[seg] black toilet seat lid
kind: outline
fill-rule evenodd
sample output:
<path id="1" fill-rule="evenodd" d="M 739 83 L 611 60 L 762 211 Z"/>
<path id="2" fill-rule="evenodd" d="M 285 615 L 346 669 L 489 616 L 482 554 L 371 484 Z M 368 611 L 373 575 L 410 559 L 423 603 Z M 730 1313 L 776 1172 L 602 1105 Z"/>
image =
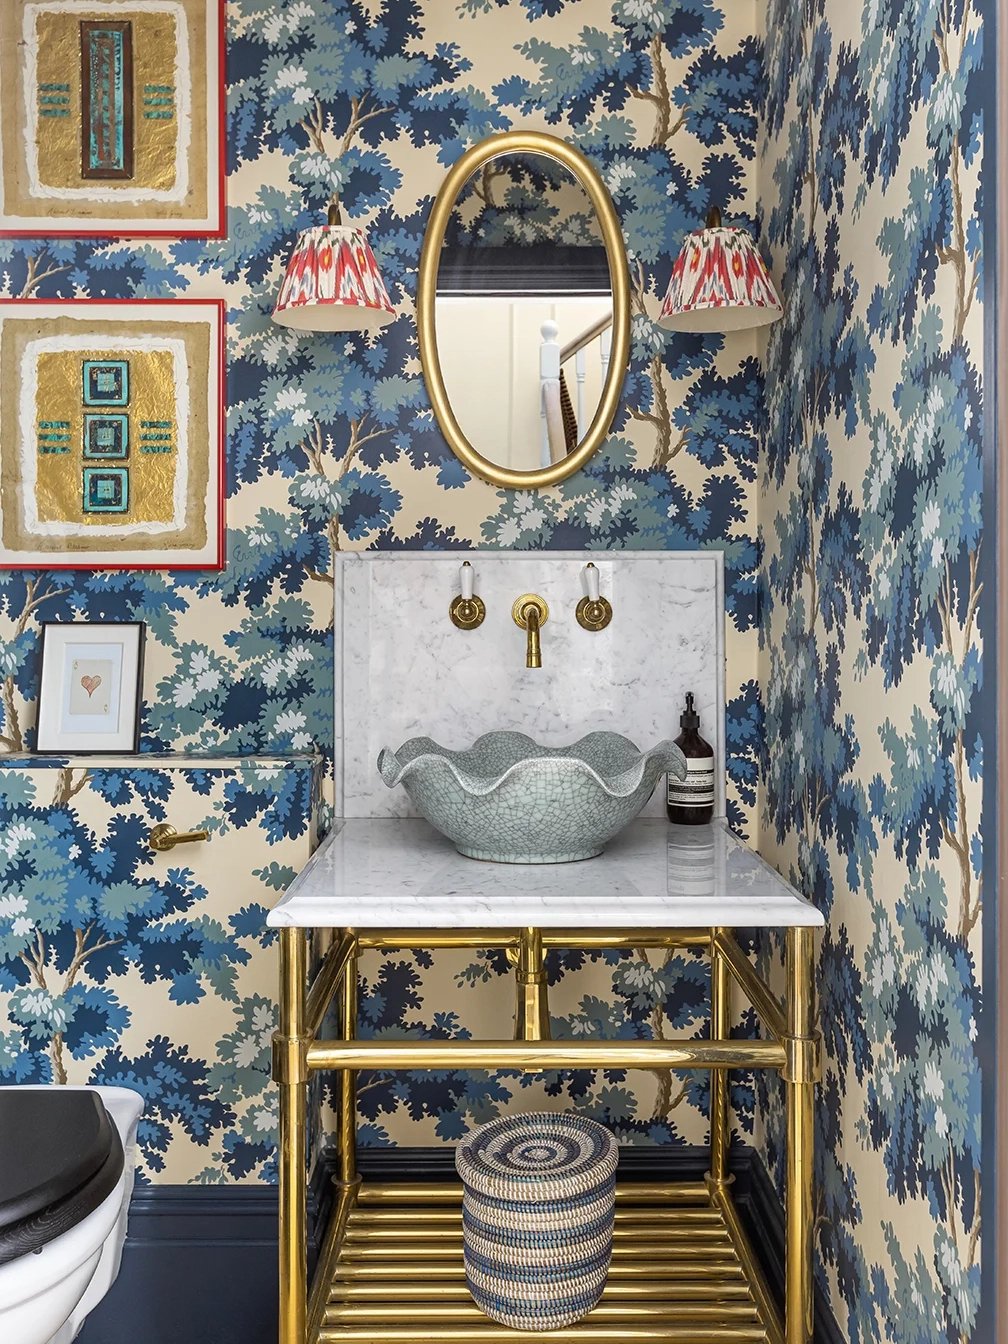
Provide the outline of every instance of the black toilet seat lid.
<path id="1" fill-rule="evenodd" d="M 121 1142 L 99 1094 L 93 1091 L 71 1091 L 57 1087 L 39 1088 L 0 1088 L 0 1233 L 68 1198 L 94 1180 L 114 1152 L 119 1152 L 119 1176 L 122 1168 Z"/>

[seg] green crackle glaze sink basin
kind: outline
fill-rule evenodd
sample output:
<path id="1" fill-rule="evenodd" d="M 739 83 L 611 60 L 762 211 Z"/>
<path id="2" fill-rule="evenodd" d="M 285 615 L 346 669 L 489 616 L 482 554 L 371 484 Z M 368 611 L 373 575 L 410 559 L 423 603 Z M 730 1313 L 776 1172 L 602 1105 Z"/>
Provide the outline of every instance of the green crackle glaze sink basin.
<path id="1" fill-rule="evenodd" d="M 396 751 L 384 748 L 378 757 L 378 770 L 388 787 L 403 786 L 417 810 L 467 857 L 494 862 L 540 864 L 569 862 L 594 857 L 641 811 L 663 773 L 685 778 L 685 761 L 677 745 L 666 740 L 644 753 L 621 734 L 594 731 L 565 749 L 542 747 L 521 732 L 497 731 L 484 734 L 468 750 L 450 751 L 427 737 L 411 738 Z"/>

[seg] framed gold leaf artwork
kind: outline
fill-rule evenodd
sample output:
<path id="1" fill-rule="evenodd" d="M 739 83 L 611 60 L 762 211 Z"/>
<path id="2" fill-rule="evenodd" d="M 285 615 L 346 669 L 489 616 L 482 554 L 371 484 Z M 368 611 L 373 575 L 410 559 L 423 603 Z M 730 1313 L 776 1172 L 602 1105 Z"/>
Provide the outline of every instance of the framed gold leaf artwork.
<path id="1" fill-rule="evenodd" d="M 8 236 L 221 236 L 224 232 L 224 0 L 1 0 L 0 31 L 0 232 Z"/>
<path id="2" fill-rule="evenodd" d="M 0 568 L 78 568 L 219 569 L 223 566 L 224 304 L 216 300 L 89 300 L 59 301 L 0 300 L 0 534 Z"/>

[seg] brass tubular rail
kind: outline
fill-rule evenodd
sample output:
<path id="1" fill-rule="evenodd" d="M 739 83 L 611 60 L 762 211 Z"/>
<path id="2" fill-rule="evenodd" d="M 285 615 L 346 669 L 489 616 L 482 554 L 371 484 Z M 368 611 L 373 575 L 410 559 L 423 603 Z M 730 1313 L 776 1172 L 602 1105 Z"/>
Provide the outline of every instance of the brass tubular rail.
<path id="1" fill-rule="evenodd" d="M 697 1324 L 657 1321 L 647 1324 L 603 1323 L 564 1327 L 563 1344 L 622 1344 L 626 1341 L 648 1341 L 663 1344 L 766 1344 L 767 1334 L 761 1325 L 748 1323 L 726 1324 Z M 319 1335 L 320 1344 L 431 1344 L 431 1327 L 422 1323 L 418 1325 L 385 1326 L 377 1330 L 372 1325 L 323 1327 Z M 484 1319 L 471 1325 L 446 1325 L 437 1329 L 438 1344 L 542 1344 L 542 1333 L 515 1330 L 508 1326 L 496 1325 Z"/>
<path id="2" fill-rule="evenodd" d="M 716 929 L 714 940 L 714 950 L 727 966 L 737 984 L 755 1010 L 767 1034 L 780 1039 L 788 1033 L 784 1009 L 775 999 L 758 975 L 739 945 L 733 934 L 728 929 Z"/>
<path id="3" fill-rule="evenodd" d="M 345 1184 L 357 1183 L 356 1148 L 356 1072 L 348 1069 L 343 1071 L 340 1089 L 338 1124 L 338 1138 L 340 1173 L 341 1182 Z M 348 1042 L 354 1041 L 357 1034 L 358 996 L 357 977 L 357 946 L 355 938 L 352 948 L 344 966 L 341 1002 L 342 1030 L 343 1039 Z"/>
<path id="4" fill-rule="evenodd" d="M 548 990 L 541 933 L 536 927 L 526 927 L 522 932 L 515 971 L 516 999 L 514 1039 L 518 1041 L 541 1041 L 550 1039 L 551 1031 L 548 1004 Z"/>
<path id="5" fill-rule="evenodd" d="M 786 1190 L 785 1344 L 810 1344 L 813 1329 L 812 1260 L 813 1208 L 813 1133 L 814 1071 L 810 1061 L 815 1056 L 814 1043 L 815 1018 L 813 968 L 813 929 L 793 926 L 786 931 L 787 998 L 787 1029 L 793 1056 L 785 1076 L 785 1100 L 787 1120 Z"/>
<path id="6" fill-rule="evenodd" d="M 605 1290 L 607 1303 L 630 1302 L 638 1300 L 681 1302 L 709 1302 L 713 1291 L 709 1282 L 684 1282 L 672 1279 L 661 1282 L 615 1282 L 612 1268 Z M 411 1282 L 408 1291 L 411 1302 L 429 1300 L 471 1302 L 472 1298 L 464 1274 L 464 1269 L 460 1266 L 454 1281 Z M 330 1300 L 344 1302 L 379 1302 L 389 1298 L 389 1283 L 350 1280 L 332 1285 Z M 739 1280 L 717 1285 L 717 1296 L 724 1299 L 749 1298 L 749 1287 L 740 1275 Z"/>
<path id="7" fill-rule="evenodd" d="M 344 1232 L 354 1199 L 355 1188 L 346 1184 L 340 1191 L 336 1208 L 330 1220 L 312 1282 L 307 1315 L 307 1341 L 316 1340 L 323 1322 L 330 1295 L 332 1282 L 338 1260 Z"/>
<path id="8" fill-rule="evenodd" d="M 427 1206 L 437 1204 L 461 1208 L 463 1196 L 461 1183 L 433 1182 L 397 1183 L 367 1182 L 358 1190 L 357 1203 L 361 1208 L 376 1205 L 416 1205 Z M 707 1209 L 710 1204 L 709 1193 L 705 1184 L 698 1182 L 627 1182 L 616 1186 L 617 1211 L 621 1203 L 634 1204 L 688 1204 Z"/>
<path id="9" fill-rule="evenodd" d="M 333 1040 L 314 1042 L 307 1047 L 308 1069 L 395 1070 L 449 1069 L 466 1070 L 513 1070 L 531 1073 L 568 1068 L 673 1069 L 784 1068 L 786 1051 L 780 1042 L 768 1040 L 642 1040 L 480 1041 L 452 1039 L 444 1041 L 402 1041 L 372 1040 L 353 1042 Z"/>
<path id="10" fill-rule="evenodd" d="M 732 1240 L 739 1260 L 744 1269 L 745 1279 L 767 1329 L 768 1344 L 782 1344 L 784 1340 L 779 1313 L 775 1300 L 761 1266 L 755 1255 L 740 1221 L 733 1201 L 726 1185 L 715 1185 L 712 1189 L 712 1200 L 720 1211 Z"/>
<path id="11" fill-rule="evenodd" d="M 674 1279 L 663 1282 L 648 1281 L 643 1284 L 614 1284 L 611 1274 L 606 1283 L 606 1302 L 631 1302 L 643 1300 L 653 1302 L 711 1302 L 711 1284 L 685 1284 Z M 410 1284 L 410 1302 L 473 1302 L 464 1272 L 460 1269 L 456 1281 L 431 1284 Z M 382 1302 L 388 1299 L 388 1283 L 352 1280 L 333 1285 L 330 1302 Z M 749 1287 L 743 1278 L 733 1284 L 718 1284 L 718 1298 L 749 1298 Z"/>
<path id="12" fill-rule="evenodd" d="M 457 1215 L 453 1223 L 430 1223 L 421 1209 L 409 1223 L 373 1226 L 370 1219 L 362 1223 L 350 1222 L 345 1229 L 343 1245 L 347 1249 L 366 1245 L 411 1247 L 415 1244 L 455 1244 L 461 1249 L 463 1242 L 462 1218 Z M 692 1250 L 706 1249 L 717 1244 L 730 1248 L 730 1238 L 722 1223 L 717 1221 L 709 1226 L 670 1226 L 660 1228 L 661 1240 L 671 1247 L 683 1242 Z M 654 1233 L 653 1227 L 649 1222 L 644 1227 L 619 1223 L 614 1228 L 613 1239 L 616 1246 L 628 1241 L 636 1245 Z"/>
<path id="13" fill-rule="evenodd" d="M 726 1070 L 712 1072 L 710 1083 L 710 1171 L 712 1180 L 719 1185 L 725 1181 L 727 1173 L 727 1161 L 729 1113 L 728 1076 Z M 712 1043 L 728 1039 L 730 1030 L 729 1017 L 730 1002 L 726 963 L 720 953 L 717 938 L 718 930 L 712 930 L 710 937 L 710 991 L 711 1007 L 710 1036 Z"/>
<path id="14" fill-rule="evenodd" d="M 716 1209 L 706 1206 L 693 1208 L 629 1207 L 622 1204 L 616 1208 L 615 1219 L 617 1225 L 642 1223 L 649 1225 L 668 1223 L 678 1226 L 693 1225 L 702 1226 L 719 1224 L 719 1215 Z M 356 1208 L 350 1215 L 349 1223 L 365 1222 L 372 1227 L 387 1225 L 394 1226 L 412 1222 L 415 1216 L 413 1210 L 378 1207 Z M 425 1225 L 458 1225 L 461 1194 L 453 1205 L 446 1204 L 439 1207 L 424 1206 L 420 1216 Z M 624 1198 L 632 1200 L 632 1192 Z"/>
<path id="15" fill-rule="evenodd" d="M 592 1309 L 590 1318 L 593 1323 L 613 1322 L 628 1323 L 646 1321 L 724 1323 L 743 1322 L 750 1324 L 758 1324 L 757 1313 L 750 1303 L 627 1302 L 615 1304 L 604 1301 Z M 325 1314 L 325 1325 L 354 1324 L 365 1320 L 377 1325 L 428 1321 L 439 1326 L 443 1322 L 485 1322 L 488 1318 L 472 1300 L 465 1302 L 424 1302 L 420 1301 L 355 1304 L 329 1304 Z"/>
<path id="16" fill-rule="evenodd" d="M 701 1262 L 687 1258 L 675 1259 L 664 1253 L 631 1261 L 625 1259 L 610 1266 L 607 1282 L 671 1283 L 683 1281 L 706 1284 L 709 1292 L 731 1292 L 729 1285 L 746 1284 L 742 1265 L 730 1259 Z M 411 1291 L 418 1277 L 417 1267 L 408 1262 L 394 1263 L 387 1260 L 361 1260 L 346 1262 L 340 1260 L 337 1272 L 338 1283 L 390 1283 L 406 1285 L 406 1291 Z M 427 1262 L 423 1266 L 422 1274 L 424 1282 L 451 1283 L 465 1280 L 464 1269 L 460 1256 L 448 1260 Z"/>
<path id="17" fill-rule="evenodd" d="M 587 933 L 575 930 L 552 930 L 542 932 L 544 949 L 617 950 L 630 950 L 642 947 L 665 948 L 707 948 L 709 944 L 709 929 L 661 930 L 657 929 L 625 930 L 600 930 Z"/>
<path id="18" fill-rule="evenodd" d="M 341 1250 L 341 1265 L 350 1266 L 357 1263 L 387 1264 L 389 1256 L 403 1254 L 413 1266 L 416 1276 L 424 1276 L 429 1263 L 458 1263 L 462 1255 L 462 1239 L 433 1241 L 429 1239 L 408 1243 L 371 1243 L 345 1240 Z M 628 1262 L 644 1260 L 652 1261 L 664 1258 L 695 1266 L 700 1261 L 709 1264 L 719 1261 L 728 1268 L 737 1264 L 736 1254 L 730 1240 L 712 1245 L 704 1244 L 701 1249 L 690 1243 L 673 1243 L 661 1233 L 656 1233 L 648 1240 L 638 1239 L 620 1249 L 621 1257 Z"/>
<path id="19" fill-rule="evenodd" d="M 453 930 L 417 928 L 361 931 L 357 935 L 360 950 L 389 950 L 418 947 L 428 950 L 497 948 L 518 950 L 522 941 L 519 929 L 481 928 Z M 668 948 L 708 948 L 710 935 L 708 929 L 661 930 L 657 929 L 629 930 L 622 929 L 585 931 L 584 930 L 541 930 L 543 949 L 619 950 L 643 947 Z"/>
<path id="20" fill-rule="evenodd" d="M 354 952 L 355 944 L 354 936 L 348 933 L 332 943 L 325 954 L 314 979 L 308 991 L 305 1010 L 305 1024 L 307 1036 L 313 1038 L 318 1035 L 331 1002 L 339 987 L 348 961 Z"/>
<path id="21" fill-rule="evenodd" d="M 517 929 L 479 928 L 453 930 L 417 928 L 416 929 L 372 930 L 358 932 L 358 945 L 361 950 L 391 950 L 405 948 L 422 948 L 426 950 L 497 948 L 518 948 L 520 944 L 520 934 Z"/>
<path id="22" fill-rule="evenodd" d="M 307 1289 L 307 1154 L 306 1150 L 307 1088 L 302 1074 L 305 1012 L 306 938 L 301 928 L 285 928 L 280 930 L 280 985 L 279 1038 L 284 1050 L 284 1076 L 277 1078 L 280 1093 L 278 1169 L 280 1223 L 279 1246 L 279 1336 L 280 1344 L 305 1344 Z"/>

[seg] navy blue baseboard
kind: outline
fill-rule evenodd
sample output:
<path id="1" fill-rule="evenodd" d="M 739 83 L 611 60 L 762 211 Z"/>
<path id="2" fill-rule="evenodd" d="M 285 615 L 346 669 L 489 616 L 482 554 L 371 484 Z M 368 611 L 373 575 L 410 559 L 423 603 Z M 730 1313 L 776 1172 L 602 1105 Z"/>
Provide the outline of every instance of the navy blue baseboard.
<path id="1" fill-rule="evenodd" d="M 277 1333 L 277 1200 L 275 1187 L 149 1186 L 137 1188 L 131 1209 L 130 1230 L 119 1278 L 104 1302 L 87 1321 L 79 1344 L 275 1344 Z M 783 1293 L 784 1212 L 765 1166 L 750 1148 L 738 1145 L 730 1154 L 736 1204 L 778 1299 Z M 449 1149 L 364 1149 L 359 1156 L 362 1176 L 376 1180 L 444 1180 L 453 1177 L 453 1152 Z M 700 1180 L 707 1166 L 706 1148 L 684 1148 L 673 1151 L 632 1147 L 621 1152 L 620 1171 L 624 1180 Z M 313 1180 L 308 1213 L 310 1259 L 313 1263 L 331 1208 L 328 1164 L 321 1164 Z M 817 1293 L 815 1344 L 844 1344 L 843 1337 L 821 1294 Z"/>

